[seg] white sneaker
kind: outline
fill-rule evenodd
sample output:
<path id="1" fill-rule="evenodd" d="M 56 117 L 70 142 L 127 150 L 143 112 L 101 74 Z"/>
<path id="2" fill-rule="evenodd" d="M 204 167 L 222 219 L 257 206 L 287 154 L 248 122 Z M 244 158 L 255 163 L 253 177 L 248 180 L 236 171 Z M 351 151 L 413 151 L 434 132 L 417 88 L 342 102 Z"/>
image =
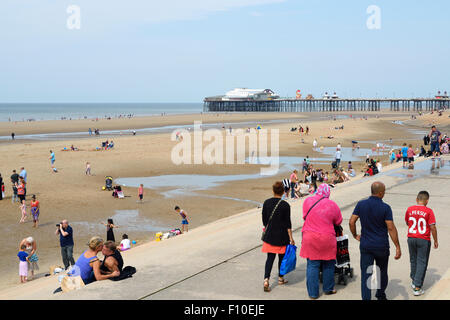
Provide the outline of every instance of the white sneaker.
<path id="1" fill-rule="evenodd" d="M 414 296 L 419 296 L 424 294 L 425 292 L 422 288 L 418 290 L 414 290 Z"/>
<path id="2" fill-rule="evenodd" d="M 416 288 L 413 282 L 411 284 L 412 289 L 415 289 Z"/>

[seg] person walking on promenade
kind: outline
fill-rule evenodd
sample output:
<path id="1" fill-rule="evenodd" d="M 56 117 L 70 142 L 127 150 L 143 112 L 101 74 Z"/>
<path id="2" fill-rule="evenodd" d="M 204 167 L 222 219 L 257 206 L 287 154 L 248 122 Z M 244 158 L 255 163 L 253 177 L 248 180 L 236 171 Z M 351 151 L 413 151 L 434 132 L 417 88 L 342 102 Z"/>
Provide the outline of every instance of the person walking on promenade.
<path id="1" fill-rule="evenodd" d="M 432 209 L 427 207 L 430 195 L 427 191 L 420 191 L 416 199 L 417 205 L 408 208 L 405 215 L 405 221 L 408 226 L 408 245 L 410 257 L 410 264 L 411 270 L 410 275 L 412 282 L 411 286 L 414 290 L 414 295 L 417 296 L 424 294 L 424 290 L 422 289 L 430 255 L 431 241 L 430 232 L 433 236 L 434 242 L 434 248 L 438 249 L 438 241 L 435 215 Z"/>
<path id="2" fill-rule="evenodd" d="M 66 270 L 68 269 L 69 265 L 76 265 L 73 256 L 73 248 L 74 244 L 73 237 L 73 228 L 69 225 L 67 220 L 63 220 L 60 224 L 57 224 L 57 229 L 55 234 L 60 236 L 60 243 L 62 259 Z"/>
<path id="3" fill-rule="evenodd" d="M 303 215 L 302 240 L 300 256 L 307 259 L 306 282 L 308 294 L 311 299 L 317 299 L 319 296 L 319 274 L 321 265 L 323 270 L 323 290 L 326 295 L 333 294 L 337 292 L 334 288 L 335 284 L 334 277 L 337 247 L 335 230 L 333 226 L 339 226 L 342 222 L 343 218 L 340 210 L 337 204 L 333 201 L 329 199 L 331 191 L 330 186 L 324 183 L 319 186 L 315 195 L 307 198 L 303 204 Z"/>
<path id="4" fill-rule="evenodd" d="M 281 262 L 282 262 L 288 244 L 295 245 L 295 242 L 292 235 L 292 227 L 290 215 L 290 207 L 289 203 L 281 199 L 284 192 L 284 187 L 281 181 L 276 181 L 272 187 L 274 196 L 264 202 L 262 210 L 262 221 L 264 228 L 264 234 L 262 238 L 263 243 L 262 250 L 263 253 L 267 253 L 267 257 L 265 265 L 264 285 L 263 286 L 265 292 L 270 292 L 270 275 L 276 255 L 278 254 L 278 273 L 279 275 L 278 284 L 283 285 L 288 283 L 280 273 Z"/>
<path id="5" fill-rule="evenodd" d="M 373 265 L 375 260 L 377 266 L 378 284 L 376 295 L 378 300 L 387 300 L 385 292 L 388 284 L 388 264 L 390 252 L 389 248 L 389 236 L 390 236 L 396 248 L 395 260 L 399 260 L 401 256 L 401 250 L 398 238 L 398 233 L 393 221 L 392 208 L 382 200 L 385 194 L 385 185 L 381 182 L 374 182 L 371 186 L 371 196 L 367 199 L 359 201 L 356 206 L 350 219 L 349 226 L 352 234 L 355 239 L 360 242 L 361 291 L 363 300 L 371 300 L 370 274 L 373 274 L 373 269 L 368 269 Z M 361 234 L 358 235 L 356 229 L 356 222 L 360 218 L 361 226 Z"/>

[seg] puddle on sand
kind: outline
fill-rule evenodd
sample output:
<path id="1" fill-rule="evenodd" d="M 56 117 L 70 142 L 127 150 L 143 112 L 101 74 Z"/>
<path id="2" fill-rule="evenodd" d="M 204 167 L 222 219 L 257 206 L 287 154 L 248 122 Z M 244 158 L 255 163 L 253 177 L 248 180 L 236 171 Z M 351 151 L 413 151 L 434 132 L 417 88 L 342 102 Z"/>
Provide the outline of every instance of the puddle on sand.
<path id="1" fill-rule="evenodd" d="M 169 230 L 170 227 L 156 221 L 143 217 L 139 215 L 139 210 L 115 210 L 115 214 L 109 217 L 105 217 L 104 221 L 92 222 L 79 222 L 75 221 L 69 223 L 77 232 L 84 233 L 92 236 L 97 235 L 102 235 L 106 234 L 106 227 L 101 223 L 106 221 L 107 218 L 112 218 L 115 224 L 119 226 L 118 232 L 122 233 L 143 232 L 158 232 L 162 230 Z M 116 235 L 116 240 L 120 238 Z"/>
<path id="2" fill-rule="evenodd" d="M 420 162 L 415 165 L 413 170 L 409 169 L 401 168 L 384 173 L 389 176 L 398 177 L 408 179 L 414 179 L 423 177 L 431 175 L 440 176 L 450 176 L 450 161 L 437 159 L 433 160 L 431 158 L 424 161 Z"/>
<path id="3" fill-rule="evenodd" d="M 212 188 L 220 186 L 227 182 L 234 181 L 252 180 L 267 177 L 267 175 L 262 175 L 259 173 L 255 174 L 229 175 L 218 176 L 210 175 L 200 175 L 196 174 L 188 175 L 167 175 L 148 177 L 120 178 L 116 179 L 115 183 L 119 184 L 126 187 L 139 187 L 141 183 L 145 188 L 154 189 L 169 188 L 169 191 L 162 192 L 165 197 L 170 197 L 190 195 L 196 195 L 191 192 L 194 191 L 208 190 Z"/>
<path id="4" fill-rule="evenodd" d="M 361 161 L 361 157 L 365 159 L 367 153 L 372 157 L 381 156 L 390 151 L 389 147 L 384 149 L 380 148 L 379 151 L 371 149 L 365 148 L 354 149 L 354 150 L 350 147 L 342 147 L 341 150 L 342 154 L 341 158 L 341 162 L 344 161 Z M 325 147 L 322 149 L 315 149 L 319 152 L 330 156 L 326 159 L 333 161 L 335 156 L 336 151 L 336 147 Z"/>

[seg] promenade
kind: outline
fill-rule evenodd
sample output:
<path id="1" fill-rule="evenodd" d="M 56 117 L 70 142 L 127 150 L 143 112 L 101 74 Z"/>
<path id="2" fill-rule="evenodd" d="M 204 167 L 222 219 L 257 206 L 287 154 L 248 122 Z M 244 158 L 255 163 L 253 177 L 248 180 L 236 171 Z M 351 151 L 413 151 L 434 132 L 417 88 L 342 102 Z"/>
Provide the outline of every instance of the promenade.
<path id="1" fill-rule="evenodd" d="M 272 292 L 268 293 L 263 292 L 263 275 L 266 255 L 261 252 L 261 208 L 251 210 L 198 227 L 185 234 L 160 242 L 150 242 L 123 253 L 125 264 L 135 266 L 138 272 L 131 278 L 120 282 L 104 281 L 92 283 L 80 290 L 64 294 L 52 292 L 59 286 L 56 275 L 35 280 L 0 293 L 0 299 L 64 299 L 111 300 L 144 299 L 157 300 L 161 299 L 174 300 L 186 299 L 201 300 L 231 299 L 236 300 L 253 300 L 276 299 L 299 300 L 308 299 L 306 288 L 306 260 L 298 257 L 296 270 L 287 275 L 288 284 L 281 287 L 277 285 L 276 262 L 273 269 L 271 282 Z M 342 210 L 344 233 L 350 235 L 349 246 L 351 262 L 355 275 L 346 286 L 337 285 L 338 294 L 330 296 L 321 295 L 320 299 L 360 299 L 359 243 L 352 238 L 348 226 L 348 221 L 357 202 L 370 195 L 370 185 L 375 181 L 382 181 L 387 187 L 385 200 L 392 208 L 402 250 L 401 260 L 394 260 L 392 247 L 389 265 L 389 284 L 386 292 L 388 299 L 404 300 L 411 299 L 450 299 L 450 245 L 450 217 L 448 213 L 450 182 L 450 159 L 446 159 L 443 167 L 433 169 L 431 159 L 417 162 L 415 171 L 402 169 L 400 164 L 394 164 L 386 171 L 374 177 L 357 179 L 332 189 L 331 199 L 337 202 Z M 409 256 L 407 244 L 407 227 L 404 221 L 404 215 L 407 207 L 414 204 L 417 193 L 422 190 L 427 190 L 431 196 L 429 204 L 436 214 L 439 243 L 439 250 L 432 249 L 424 287 L 426 295 L 418 297 L 413 297 L 409 275 Z M 291 202 L 292 220 L 296 245 L 301 246 L 301 200 Z M 360 233 L 359 221 L 357 226 Z"/>

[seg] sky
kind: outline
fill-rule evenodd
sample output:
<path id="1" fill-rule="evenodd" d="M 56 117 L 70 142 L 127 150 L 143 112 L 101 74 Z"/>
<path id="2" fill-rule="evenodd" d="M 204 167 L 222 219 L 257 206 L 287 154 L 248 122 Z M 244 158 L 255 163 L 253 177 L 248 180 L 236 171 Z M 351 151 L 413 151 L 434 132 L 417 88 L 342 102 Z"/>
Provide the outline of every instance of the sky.
<path id="1" fill-rule="evenodd" d="M 294 97 L 296 90 L 318 97 L 325 92 L 335 92 L 342 97 L 430 97 L 438 91 L 449 90 L 450 22 L 447 15 L 450 9 L 450 1 L 382 0 L 168 0 L 161 1 L 147 0 L 0 0 L 0 102 L 202 102 L 204 97 L 222 94 L 237 87 L 263 89 L 270 88 L 283 97 Z M 68 29 L 67 24 L 74 13 L 67 8 L 74 5 L 80 9 L 80 29 Z M 368 29 L 367 21 L 375 21 L 372 11 L 368 13 L 367 9 L 375 4 L 379 9 L 379 29 Z"/>

